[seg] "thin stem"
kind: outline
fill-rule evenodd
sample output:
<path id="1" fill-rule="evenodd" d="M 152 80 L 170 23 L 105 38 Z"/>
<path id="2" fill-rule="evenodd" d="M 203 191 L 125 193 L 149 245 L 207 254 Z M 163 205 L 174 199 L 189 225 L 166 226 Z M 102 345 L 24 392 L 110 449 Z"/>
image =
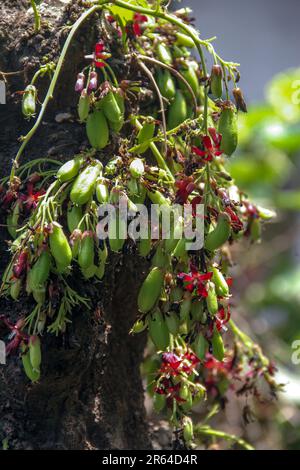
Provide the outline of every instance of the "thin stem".
<path id="1" fill-rule="evenodd" d="M 165 170 L 168 175 L 169 179 L 173 182 L 175 181 L 174 177 L 164 159 L 160 152 L 156 146 L 152 141 L 149 146 L 152 152 L 156 159 L 157 163 L 159 167 Z M 135 118 L 134 123 L 139 131 L 142 127 L 141 123 L 136 119 Z"/>
<path id="2" fill-rule="evenodd" d="M 66 56 L 67 51 L 74 36 L 77 30 L 81 25 L 87 18 L 98 10 L 102 8 L 102 5 L 95 5 L 85 12 L 74 24 L 71 30 L 65 43 L 61 54 L 58 61 L 54 74 L 47 93 L 45 99 L 43 103 L 38 117 L 34 125 L 25 137 L 22 139 L 23 141 L 14 160 L 11 172 L 10 178 L 11 182 L 15 175 L 15 171 L 18 165 L 18 162 L 26 146 L 35 133 L 41 123 L 49 101 L 53 98 L 53 94 L 56 84 L 58 78 Z"/>
<path id="3" fill-rule="evenodd" d="M 158 86 L 151 72 L 141 60 L 136 61 L 140 67 L 146 74 L 150 80 L 154 87 L 159 101 L 161 110 L 162 118 L 162 123 L 164 139 L 164 150 L 166 153 L 167 149 L 167 144 L 166 125 L 166 121 L 165 110 L 163 100 Z"/>
<path id="4" fill-rule="evenodd" d="M 31 5 L 33 9 L 35 24 L 35 32 L 39 32 L 41 27 L 41 18 L 36 5 L 35 0 L 29 0 L 31 1 Z"/>
<path id="5" fill-rule="evenodd" d="M 193 90 L 190 85 L 187 81 L 182 75 L 182 74 L 172 67 L 154 58 L 143 55 L 139 55 L 138 58 L 144 61 L 147 61 L 160 66 L 170 71 L 178 80 L 182 81 L 188 90 L 191 95 L 193 102 L 194 110 L 196 116 L 197 106 L 197 100 L 193 91 Z"/>
<path id="6" fill-rule="evenodd" d="M 194 433 L 195 435 L 199 435 L 218 438 L 233 442 L 237 444 L 243 448 L 247 450 L 254 450 L 254 449 L 251 445 L 241 438 L 238 437 L 234 435 L 225 433 L 225 432 L 209 428 L 198 426 L 197 425 L 194 429 Z"/>

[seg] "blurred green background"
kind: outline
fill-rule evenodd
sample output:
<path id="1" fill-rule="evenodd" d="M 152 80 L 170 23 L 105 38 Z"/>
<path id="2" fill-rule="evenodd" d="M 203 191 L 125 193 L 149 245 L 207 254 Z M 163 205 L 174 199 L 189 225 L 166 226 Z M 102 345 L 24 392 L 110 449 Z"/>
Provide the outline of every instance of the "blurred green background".
<path id="1" fill-rule="evenodd" d="M 278 369 L 277 380 L 285 385 L 285 393 L 279 395 L 279 402 L 259 407 L 258 414 L 262 428 L 258 429 L 258 423 L 249 425 L 249 437 L 256 440 L 256 448 L 300 449 L 300 364 L 292 364 L 293 342 L 300 339 L 300 266 L 299 262 L 300 246 L 300 189 L 299 185 L 300 169 L 300 68 L 288 70 L 276 75 L 266 87 L 265 100 L 258 104 L 250 106 L 248 114 L 239 115 L 240 137 L 240 144 L 238 152 L 228 165 L 238 186 L 244 190 L 254 202 L 275 210 L 277 216 L 271 223 L 264 226 L 261 244 L 245 249 L 245 245 L 235 253 L 235 293 L 238 298 L 238 312 L 235 317 L 262 346 L 265 353 L 275 361 Z"/>

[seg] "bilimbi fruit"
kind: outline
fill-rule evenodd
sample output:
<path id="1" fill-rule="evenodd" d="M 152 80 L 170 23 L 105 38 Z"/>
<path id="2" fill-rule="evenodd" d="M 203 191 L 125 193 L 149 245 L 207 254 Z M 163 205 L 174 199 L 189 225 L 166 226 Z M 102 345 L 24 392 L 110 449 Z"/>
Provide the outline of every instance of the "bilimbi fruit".
<path id="1" fill-rule="evenodd" d="M 155 123 L 153 122 L 146 122 L 139 131 L 137 137 L 138 143 L 140 146 L 139 153 L 144 153 L 149 147 L 149 141 L 153 138 L 155 130 Z"/>
<path id="2" fill-rule="evenodd" d="M 156 50 L 158 59 L 165 64 L 170 65 L 172 65 L 173 61 L 172 55 L 168 46 L 164 45 L 163 43 L 159 43 Z"/>
<path id="3" fill-rule="evenodd" d="M 42 360 L 41 355 L 41 345 L 40 340 L 38 336 L 31 336 L 29 340 L 29 350 L 30 362 L 34 371 L 38 371 L 40 370 L 41 360 Z"/>
<path id="4" fill-rule="evenodd" d="M 24 116 L 29 119 L 30 118 L 34 116 L 36 112 L 36 107 L 37 91 L 34 85 L 28 85 L 25 90 L 23 95 L 22 104 L 22 111 Z"/>
<path id="5" fill-rule="evenodd" d="M 94 236 L 93 232 L 87 231 L 83 233 L 82 237 L 79 251 L 78 256 L 78 263 L 79 265 L 83 270 L 88 268 L 93 265 L 94 261 L 94 247 L 95 245 L 94 240 Z"/>
<path id="6" fill-rule="evenodd" d="M 218 127 L 219 132 L 222 136 L 221 144 L 220 148 L 227 156 L 231 156 L 236 149 L 238 142 L 238 132 L 237 113 L 235 107 L 229 102 L 223 105 L 223 107 L 220 116 Z"/>
<path id="7" fill-rule="evenodd" d="M 138 296 L 138 306 L 139 310 L 143 313 L 147 313 L 153 308 L 160 296 L 164 281 L 164 275 L 163 270 L 155 266 L 149 273 L 143 283 L 140 289 Z"/>
<path id="8" fill-rule="evenodd" d="M 122 110 L 121 110 L 117 100 L 116 95 L 113 91 L 109 91 L 102 99 L 100 103 L 101 108 L 103 111 L 105 116 L 109 121 L 114 123 L 118 123 L 122 120 L 123 116 Z"/>
<path id="9" fill-rule="evenodd" d="M 78 104 L 78 114 L 80 122 L 82 123 L 86 121 L 88 117 L 90 109 L 90 98 L 86 90 L 84 88 L 81 93 Z"/>
<path id="10" fill-rule="evenodd" d="M 213 275 L 212 279 L 215 285 L 215 289 L 218 296 L 223 297 L 227 297 L 229 294 L 229 288 L 227 283 L 223 275 L 219 269 L 215 267 L 212 268 L 213 274 Z"/>
<path id="11" fill-rule="evenodd" d="M 40 371 L 38 370 L 34 370 L 30 360 L 30 352 L 25 343 L 21 343 L 21 357 L 23 366 L 25 373 L 29 379 L 33 382 L 37 382 L 39 380 L 40 376 Z"/>
<path id="12" fill-rule="evenodd" d="M 73 205 L 69 207 L 67 213 L 67 225 L 70 232 L 72 234 L 74 230 L 78 228 L 81 221 L 83 217 L 83 214 L 81 206 Z"/>
<path id="13" fill-rule="evenodd" d="M 185 416 L 182 423 L 183 425 L 183 433 L 184 441 L 188 444 L 192 442 L 193 440 L 194 435 L 193 428 L 193 423 L 190 417 L 186 416 Z"/>
<path id="14" fill-rule="evenodd" d="M 169 70 L 159 70 L 157 74 L 157 83 L 161 93 L 163 97 L 168 98 L 166 99 L 171 100 L 175 97 L 176 93 L 176 89 L 175 82 Z"/>
<path id="15" fill-rule="evenodd" d="M 109 199 L 109 190 L 107 184 L 104 180 L 100 178 L 97 183 L 96 186 L 96 196 L 99 203 L 102 204 L 107 203 Z"/>
<path id="16" fill-rule="evenodd" d="M 213 96 L 218 99 L 222 97 L 223 91 L 223 75 L 222 68 L 219 64 L 214 64 L 212 67 L 210 80 L 211 91 Z"/>
<path id="17" fill-rule="evenodd" d="M 176 95 L 168 111 L 168 129 L 172 129 L 175 128 L 185 121 L 187 117 L 187 105 L 186 100 L 183 94 L 180 90 L 177 90 Z"/>
<path id="18" fill-rule="evenodd" d="M 206 302 L 208 311 L 211 316 L 214 316 L 218 311 L 218 302 L 216 293 L 215 288 L 215 286 L 213 282 L 209 282 L 207 293 Z"/>
<path id="19" fill-rule="evenodd" d="M 68 240 L 65 235 L 62 226 L 56 222 L 52 222 L 52 231 L 49 236 L 50 249 L 51 253 L 55 260 L 57 268 L 59 272 L 64 272 L 71 262 L 72 258 L 72 252 Z"/>
<path id="20" fill-rule="evenodd" d="M 149 316 L 148 325 L 149 333 L 150 337 L 154 344 L 157 349 L 162 351 L 166 350 L 169 345 L 170 338 L 169 335 L 169 331 L 166 323 L 162 314 L 157 307 L 154 312 Z"/>
<path id="21" fill-rule="evenodd" d="M 86 167 L 77 177 L 72 187 L 70 194 L 70 198 L 73 203 L 78 205 L 82 205 L 88 202 L 91 198 L 94 192 L 96 183 L 99 176 L 102 170 L 102 165 L 99 161 Z"/>
<path id="22" fill-rule="evenodd" d="M 64 164 L 60 167 L 57 173 L 57 177 L 60 182 L 62 183 L 70 180 L 75 177 L 78 173 L 82 162 L 82 159 L 79 157 L 75 157 L 74 159 L 70 160 Z"/>
<path id="23" fill-rule="evenodd" d="M 205 249 L 210 250 L 208 251 L 213 251 L 221 247 L 229 238 L 231 233 L 231 229 L 230 218 L 226 211 L 219 214 L 216 227 L 211 231 L 207 235 L 205 241 Z"/>
<path id="24" fill-rule="evenodd" d="M 219 331 L 215 328 L 214 327 L 213 335 L 211 341 L 212 347 L 212 351 L 213 355 L 217 360 L 222 361 L 223 361 L 224 357 L 224 345 L 222 337 Z"/>
<path id="25" fill-rule="evenodd" d="M 48 279 L 50 273 L 51 261 L 51 257 L 49 252 L 46 248 L 40 255 L 35 263 L 29 271 L 30 275 L 30 286 L 32 290 L 34 290 L 41 286 L 45 284 Z"/>
<path id="26" fill-rule="evenodd" d="M 96 150 L 100 150 L 104 148 L 108 144 L 109 138 L 109 130 L 106 118 L 104 112 L 101 110 L 95 110 L 89 114 L 86 124 L 86 130 L 89 141 L 92 147 L 96 149 Z"/>

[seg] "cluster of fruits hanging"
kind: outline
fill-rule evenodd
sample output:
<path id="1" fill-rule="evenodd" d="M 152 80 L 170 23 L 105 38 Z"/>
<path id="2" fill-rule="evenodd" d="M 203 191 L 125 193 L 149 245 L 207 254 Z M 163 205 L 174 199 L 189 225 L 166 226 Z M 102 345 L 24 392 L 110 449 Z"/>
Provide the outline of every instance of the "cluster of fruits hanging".
<path id="1" fill-rule="evenodd" d="M 147 329 L 156 351 L 160 354 L 161 362 L 156 371 L 149 371 L 149 388 L 154 397 L 155 408 L 159 411 L 166 408 L 175 427 L 181 430 L 186 445 L 191 445 L 195 431 L 189 415 L 192 406 L 202 400 L 214 390 L 213 397 L 224 395 L 234 374 L 241 376 L 246 369 L 254 390 L 257 377 L 263 376 L 274 389 L 273 371 L 268 361 L 246 335 L 239 330 L 230 318 L 230 245 L 246 236 L 252 242 L 259 241 L 261 222 L 273 216 L 270 212 L 251 203 L 237 187 L 226 169 L 226 161 L 236 150 L 238 138 L 238 111 L 246 112 L 246 105 L 238 84 L 239 76 L 236 64 L 222 60 L 215 52 L 210 41 L 200 40 L 191 24 L 187 9 L 180 10 L 171 15 L 162 9 L 148 10 L 132 2 L 130 11 L 109 4 L 101 11 L 101 23 L 105 40 L 99 40 L 84 69 L 78 73 L 74 89 L 78 96 L 78 115 L 80 123 L 86 127 L 88 148 L 57 169 L 52 167 L 58 162 L 40 159 L 15 168 L 12 177 L 3 179 L 0 191 L 1 209 L 6 216 L 7 228 L 12 239 L 9 246 L 11 259 L 3 276 L 1 293 L 17 301 L 28 295 L 36 302 L 33 311 L 15 325 L 3 318 L 13 335 L 7 351 L 20 350 L 25 372 L 32 382 L 39 380 L 41 363 L 40 336 L 45 331 L 56 334 L 64 332 L 71 319 L 72 309 L 82 303 L 88 307 L 89 299 L 83 297 L 70 286 L 69 280 L 79 269 L 84 280 L 103 279 L 111 251 L 121 253 L 125 243 L 133 244 L 140 256 L 149 259 L 149 270 L 141 286 L 137 301 L 139 315 L 130 333 L 136 334 Z M 183 230 L 183 218 L 173 219 L 169 239 L 153 240 L 149 237 L 138 240 L 127 240 L 119 235 L 127 231 L 127 220 L 118 217 L 120 197 L 126 200 L 132 217 L 138 214 L 138 204 L 166 206 L 204 204 L 204 247 L 197 251 L 187 251 L 186 238 L 175 236 Z M 98 207 L 108 202 L 116 208 L 114 224 L 110 224 L 107 241 L 97 239 Z M 35 116 L 37 105 L 37 90 L 35 84 L 29 84 L 23 95 L 22 111 L 27 119 Z M 238 345 L 225 351 L 223 334 L 229 327 Z M 211 54 L 213 63 L 208 74 L 203 48 Z M 200 60 L 196 58 L 195 45 L 200 53 Z"/>

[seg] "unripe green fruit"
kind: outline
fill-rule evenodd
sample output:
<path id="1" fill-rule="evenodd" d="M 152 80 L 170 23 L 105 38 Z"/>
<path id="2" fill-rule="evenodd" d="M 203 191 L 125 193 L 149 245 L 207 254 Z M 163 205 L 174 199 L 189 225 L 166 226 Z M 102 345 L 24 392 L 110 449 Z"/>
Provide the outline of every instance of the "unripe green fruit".
<path id="1" fill-rule="evenodd" d="M 215 289 L 215 286 L 213 282 L 209 282 L 208 291 L 208 295 L 206 298 L 207 309 L 211 316 L 214 316 L 218 311 L 218 301 Z"/>
<path id="2" fill-rule="evenodd" d="M 104 112 L 105 116 L 109 121 L 117 124 L 121 122 L 123 118 L 123 114 L 121 110 L 115 95 L 112 91 L 109 91 L 104 97 L 101 101 L 101 108 Z"/>
<path id="3" fill-rule="evenodd" d="M 17 301 L 19 297 L 21 291 L 22 285 L 22 280 L 20 279 L 16 279 L 12 284 L 10 288 L 10 294 L 13 300 Z"/>
<path id="4" fill-rule="evenodd" d="M 96 195 L 97 199 L 100 204 L 104 204 L 108 202 L 109 198 L 109 190 L 107 184 L 102 180 L 101 180 L 97 183 L 96 188 Z"/>
<path id="5" fill-rule="evenodd" d="M 51 262 L 51 258 L 50 254 L 48 250 L 44 250 L 41 254 L 38 259 L 32 267 L 30 271 L 30 284 L 32 289 L 36 289 L 40 286 L 44 285 L 48 279 L 50 272 Z"/>
<path id="6" fill-rule="evenodd" d="M 137 320 L 134 324 L 131 330 L 130 329 L 130 333 L 135 334 L 137 334 L 143 332 L 147 327 L 147 321 Z"/>
<path id="7" fill-rule="evenodd" d="M 49 234 L 50 251 L 56 262 L 57 267 L 61 273 L 70 265 L 72 258 L 72 252 L 70 246 L 62 228 L 57 222 L 53 222 L 52 227 L 52 233 Z"/>
<path id="8" fill-rule="evenodd" d="M 161 93 L 163 97 L 167 98 L 168 100 L 172 100 L 175 96 L 176 95 L 176 91 L 175 82 L 169 70 L 164 70 L 159 72 L 157 76 L 157 83 Z"/>
<path id="9" fill-rule="evenodd" d="M 148 321 L 149 335 L 155 346 L 158 350 L 165 351 L 169 345 L 170 338 L 169 331 L 167 327 L 166 323 L 159 309 L 155 309 L 155 310 L 151 315 Z"/>
<path id="10" fill-rule="evenodd" d="M 95 276 L 98 268 L 94 265 L 93 264 L 86 268 L 81 268 L 81 271 L 85 279 L 89 279 Z"/>
<path id="11" fill-rule="evenodd" d="M 138 246 L 139 254 L 143 257 L 147 257 L 151 250 L 151 238 L 149 237 L 146 239 L 140 239 Z"/>
<path id="12" fill-rule="evenodd" d="M 181 402 L 181 408 L 185 411 L 189 411 L 191 408 L 193 403 L 192 396 L 191 392 L 188 386 L 188 385 L 183 383 L 181 386 L 179 393 L 180 399 L 181 397 L 184 401 L 185 400 L 182 404 Z"/>
<path id="13" fill-rule="evenodd" d="M 22 353 L 21 357 L 24 370 L 26 375 L 32 382 L 36 382 L 39 380 L 40 376 L 40 371 L 36 370 L 35 372 L 33 369 L 30 360 L 30 354 L 28 349 L 26 352 L 26 347 L 23 343 L 21 347 Z"/>
<path id="14" fill-rule="evenodd" d="M 160 268 L 154 267 L 149 273 L 143 283 L 140 289 L 138 296 L 138 306 L 139 310 L 143 313 L 147 313 L 153 308 L 160 296 L 161 292 L 164 282 L 164 276 L 162 271 Z"/>
<path id="15" fill-rule="evenodd" d="M 85 122 L 88 117 L 90 108 L 90 99 L 88 94 L 86 90 L 83 90 L 80 96 L 78 104 L 78 114 L 80 122 Z"/>
<path id="16" fill-rule="evenodd" d="M 173 129 L 180 125 L 180 124 L 186 120 L 187 116 L 187 105 L 186 100 L 183 94 L 180 90 L 177 90 L 176 95 L 168 111 L 168 130 Z"/>
<path id="17" fill-rule="evenodd" d="M 170 65 L 172 65 L 173 61 L 172 55 L 169 48 L 165 45 L 163 43 L 159 43 L 157 47 L 157 51 L 156 51 L 158 59 L 165 64 Z"/>
<path id="18" fill-rule="evenodd" d="M 36 99 L 37 93 L 36 89 L 34 85 L 28 85 L 25 90 L 23 95 L 22 104 L 22 110 L 23 114 L 26 118 L 30 118 L 34 116 L 36 111 Z"/>
<path id="19" fill-rule="evenodd" d="M 104 148 L 108 144 L 109 138 L 109 130 L 106 118 L 102 110 L 97 110 L 88 115 L 86 126 L 86 130 L 89 141 L 92 147 L 96 149 L 96 150 L 100 150 Z"/>
<path id="20" fill-rule="evenodd" d="M 216 227 L 212 231 L 207 234 L 204 245 L 206 250 L 213 251 L 221 247 L 228 239 L 230 237 L 231 231 L 230 216 L 226 213 L 220 213 L 218 219 Z"/>
<path id="21" fill-rule="evenodd" d="M 213 266 L 212 271 L 213 271 L 213 275 L 212 279 L 215 285 L 215 289 L 218 296 L 225 297 L 229 296 L 229 288 L 227 283 L 223 275 L 219 269 Z"/>
<path id="22" fill-rule="evenodd" d="M 224 357 L 224 345 L 223 340 L 221 335 L 215 327 L 213 334 L 211 342 L 212 344 L 212 351 L 213 355 L 217 360 L 222 361 L 223 361 Z"/>
<path id="23" fill-rule="evenodd" d="M 82 158 L 78 157 L 73 158 L 75 159 L 70 160 L 64 164 L 60 167 L 57 173 L 57 177 L 61 183 L 68 181 L 75 177 L 78 173 L 82 162 Z"/>
<path id="24" fill-rule="evenodd" d="M 185 416 L 183 419 L 183 436 L 186 443 L 189 444 L 192 442 L 194 436 L 193 435 L 193 423 L 190 417 Z"/>
<path id="25" fill-rule="evenodd" d="M 220 148 L 227 156 L 231 156 L 237 148 L 238 138 L 238 131 L 237 114 L 235 109 L 232 105 L 228 105 L 222 109 L 220 117 L 218 126 L 218 130 L 222 137 Z"/>
<path id="26" fill-rule="evenodd" d="M 70 198 L 73 203 L 78 205 L 82 205 L 88 202 L 92 197 L 94 192 L 97 179 L 99 176 L 102 169 L 102 165 L 99 161 L 94 165 L 90 165 L 81 172 L 77 177 L 72 187 L 70 194 Z"/>
<path id="27" fill-rule="evenodd" d="M 95 247 L 93 234 L 84 234 L 82 239 L 78 256 L 78 263 L 80 267 L 84 270 L 94 265 L 94 245 Z"/>
<path id="28" fill-rule="evenodd" d="M 144 153 L 149 147 L 149 143 L 148 141 L 153 138 L 155 130 L 155 123 L 153 122 L 146 122 L 139 131 L 137 137 L 138 143 L 140 146 L 139 153 Z"/>
<path id="29" fill-rule="evenodd" d="M 73 205 L 72 207 L 68 209 L 67 214 L 67 222 L 68 230 L 69 230 L 71 234 L 75 229 L 79 228 L 79 224 L 81 221 L 83 217 L 82 209 L 81 206 L 79 206 Z"/>
<path id="30" fill-rule="evenodd" d="M 38 336 L 31 336 L 29 342 L 29 350 L 30 360 L 32 367 L 34 371 L 39 371 L 41 363 L 42 358 L 41 355 L 41 344 L 40 340 Z"/>
<path id="31" fill-rule="evenodd" d="M 170 203 L 169 200 L 160 192 L 157 190 L 152 191 L 148 190 L 147 193 L 147 194 L 149 198 L 153 204 L 162 205 L 168 205 L 169 207 Z"/>
<path id="32" fill-rule="evenodd" d="M 176 44 L 180 46 L 184 46 L 190 48 L 194 48 L 195 46 L 195 44 L 192 38 L 183 33 L 179 32 L 177 32 L 176 35 Z"/>

